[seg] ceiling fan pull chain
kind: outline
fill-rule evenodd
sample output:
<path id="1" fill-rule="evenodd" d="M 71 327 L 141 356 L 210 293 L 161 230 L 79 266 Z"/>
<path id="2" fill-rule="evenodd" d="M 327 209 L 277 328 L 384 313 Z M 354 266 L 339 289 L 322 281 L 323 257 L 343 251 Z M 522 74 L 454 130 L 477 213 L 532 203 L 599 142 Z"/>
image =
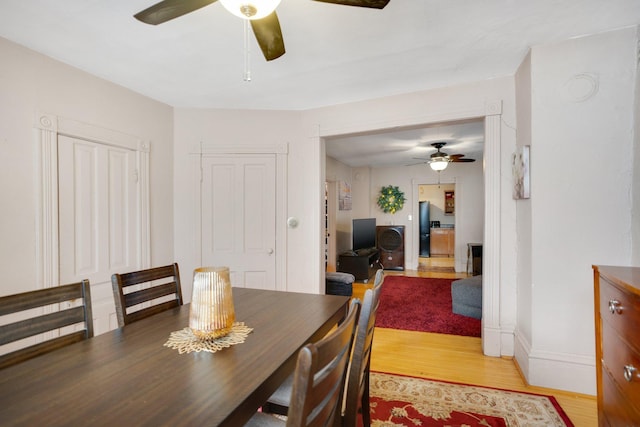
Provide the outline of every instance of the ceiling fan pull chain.
<path id="1" fill-rule="evenodd" d="M 249 82 L 251 81 L 250 61 L 249 34 L 249 20 L 243 18 L 244 32 L 244 73 L 243 77 L 244 81 Z"/>

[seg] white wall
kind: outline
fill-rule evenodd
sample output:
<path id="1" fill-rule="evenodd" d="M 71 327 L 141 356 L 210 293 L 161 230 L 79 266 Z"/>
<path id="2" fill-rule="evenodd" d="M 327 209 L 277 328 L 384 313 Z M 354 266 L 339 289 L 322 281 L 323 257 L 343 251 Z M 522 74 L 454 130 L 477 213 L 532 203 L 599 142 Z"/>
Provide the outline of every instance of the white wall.
<path id="1" fill-rule="evenodd" d="M 36 133 L 34 129 L 36 112 L 47 113 L 135 136 L 151 143 L 150 164 L 150 204 L 151 260 L 154 265 L 173 262 L 172 163 L 171 151 L 173 119 L 170 107 L 93 76 L 0 38 L 0 164 L 0 197 L 3 201 L 0 216 L 0 269 L 4 275 L 0 287 L 0 296 L 38 288 L 36 266 Z"/>
<path id="2" fill-rule="evenodd" d="M 455 195 L 455 184 L 429 184 L 427 185 L 420 185 L 419 190 L 418 201 L 430 201 L 430 221 L 440 221 L 441 225 L 455 225 L 455 209 L 453 214 L 445 214 L 445 199 L 444 191 L 453 191 Z M 480 230 L 482 230 L 482 225 L 480 225 Z M 482 206 L 479 206 L 481 211 Z"/>
<path id="3" fill-rule="evenodd" d="M 418 269 L 418 242 L 419 226 L 417 221 L 418 201 L 421 200 L 418 188 L 422 184 L 437 184 L 438 175 L 425 165 L 419 165 L 383 168 L 372 168 L 371 173 L 371 189 L 369 193 L 371 216 L 376 217 L 378 225 L 405 225 L 405 266 L 409 269 Z M 484 219 L 484 192 L 482 162 L 473 163 L 452 163 L 440 175 L 441 182 L 455 183 L 456 195 L 456 217 L 451 216 L 448 223 L 455 223 L 456 227 L 455 248 L 456 271 L 466 271 L 467 261 L 467 243 L 474 242 L 482 242 Z M 406 201 L 403 209 L 393 214 L 386 214 L 379 209 L 376 202 L 381 188 L 389 185 L 398 186 L 405 194 Z"/>
<path id="4" fill-rule="evenodd" d="M 353 214 L 353 218 L 369 218 L 375 216 L 371 205 L 376 202 L 371 200 L 371 178 L 372 170 L 368 167 L 359 167 L 352 170 L 352 176 Z"/>
<path id="5" fill-rule="evenodd" d="M 630 28 L 531 49 L 531 200 L 517 213 L 525 228 L 530 222 L 531 244 L 531 278 L 521 269 L 519 307 L 530 305 L 531 337 L 524 333 L 518 337 L 517 359 L 531 384 L 595 394 L 593 280 L 591 264 L 630 265 L 632 260 L 632 203 L 634 108 L 637 50 L 636 29 Z M 520 316 L 522 331 L 526 333 L 527 319 Z M 524 88 L 526 78 L 518 80 Z M 526 210 L 530 202 L 530 221 Z M 526 142 L 526 130 L 521 141 Z"/>
<path id="6" fill-rule="evenodd" d="M 174 183 L 175 187 L 175 228 L 176 258 L 183 268 L 185 278 L 183 285 L 186 300 L 190 300 L 193 270 L 200 266 L 199 252 L 196 226 L 199 219 L 196 203 L 198 197 L 195 174 L 200 170 L 197 161 L 200 144 L 224 147 L 254 147 L 287 144 L 288 150 L 286 192 L 286 212 L 278 212 L 276 229 L 286 229 L 286 245 L 276 241 L 276 257 L 284 261 L 285 271 L 276 270 L 277 281 L 286 282 L 287 290 L 318 293 L 324 286 L 313 272 L 324 266 L 324 260 L 319 255 L 321 214 L 324 215 L 324 181 L 320 182 L 316 179 L 321 163 L 324 168 L 324 155 L 319 144 L 309 142 L 313 129 L 301 126 L 300 112 L 269 111 L 189 109 L 175 109 L 174 155 L 175 169 Z M 299 227 L 292 229 L 286 227 L 286 219 L 292 216 L 299 220 Z"/>
<path id="7" fill-rule="evenodd" d="M 634 166 L 632 184 L 632 197 L 633 201 L 632 218 L 632 238 L 633 244 L 632 265 L 640 266 L 640 72 L 636 72 L 636 78 L 634 95 L 635 101 L 635 112 L 633 136 L 634 140 L 634 148 L 633 152 Z M 640 35 L 640 26 L 636 30 Z"/>
<path id="8" fill-rule="evenodd" d="M 519 341 L 530 343 L 532 335 L 532 298 L 531 277 L 532 258 L 531 249 L 532 244 L 531 221 L 531 199 L 521 199 L 516 201 L 516 210 L 517 220 L 516 229 L 517 237 L 516 246 L 512 249 L 517 251 L 517 329 L 516 333 Z M 530 145 L 535 154 L 536 147 L 532 146 L 531 133 L 531 58 L 529 53 L 523 61 L 515 75 L 516 91 L 517 128 L 518 130 L 517 147 Z M 518 361 L 523 371 L 528 373 L 528 357 L 519 357 Z M 530 166 L 536 167 L 535 158 L 530 161 Z M 532 191 L 532 195 L 537 196 L 535 185 Z"/>
<path id="9" fill-rule="evenodd" d="M 339 177 L 352 181 L 352 194 L 354 208 L 350 211 L 338 211 L 338 233 L 343 242 L 338 244 L 338 253 L 351 248 L 351 218 L 376 218 L 377 225 L 405 225 L 405 268 L 410 269 L 418 269 L 418 242 L 417 203 L 421 200 L 426 200 L 425 195 L 419 191 L 422 183 L 435 188 L 441 201 L 441 212 L 444 207 L 444 191 L 448 189 L 458 189 L 456 195 L 456 216 L 441 215 L 442 224 L 459 224 L 456 233 L 456 270 L 467 271 L 467 242 L 483 242 L 484 212 L 484 189 L 482 171 L 482 162 L 449 165 L 446 171 L 441 173 L 441 179 L 456 183 L 437 185 L 437 174 L 422 165 L 406 167 L 376 168 L 365 167 L 352 169 L 333 158 L 327 158 L 326 178 L 331 181 Z M 395 214 L 386 214 L 379 209 L 377 202 L 380 188 L 389 185 L 398 186 L 405 194 L 406 201 L 403 209 Z"/>

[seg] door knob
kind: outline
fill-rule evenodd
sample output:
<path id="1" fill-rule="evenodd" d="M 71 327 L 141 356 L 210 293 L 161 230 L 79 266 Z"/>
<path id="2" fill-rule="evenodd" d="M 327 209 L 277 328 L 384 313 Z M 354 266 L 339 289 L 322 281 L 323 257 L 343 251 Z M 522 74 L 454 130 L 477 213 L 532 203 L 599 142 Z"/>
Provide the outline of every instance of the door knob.
<path id="1" fill-rule="evenodd" d="M 268 256 L 269 255 L 272 255 L 274 253 L 274 249 L 273 248 L 269 248 L 267 251 Z"/>

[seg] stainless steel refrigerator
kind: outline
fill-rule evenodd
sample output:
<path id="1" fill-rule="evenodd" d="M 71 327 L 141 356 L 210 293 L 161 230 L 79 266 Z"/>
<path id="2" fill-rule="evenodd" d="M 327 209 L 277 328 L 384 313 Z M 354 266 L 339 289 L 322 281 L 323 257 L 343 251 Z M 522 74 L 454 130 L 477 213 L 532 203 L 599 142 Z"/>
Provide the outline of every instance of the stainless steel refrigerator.
<path id="1" fill-rule="evenodd" d="M 430 201 L 423 201 L 419 203 L 419 256 L 426 257 L 430 256 Z"/>

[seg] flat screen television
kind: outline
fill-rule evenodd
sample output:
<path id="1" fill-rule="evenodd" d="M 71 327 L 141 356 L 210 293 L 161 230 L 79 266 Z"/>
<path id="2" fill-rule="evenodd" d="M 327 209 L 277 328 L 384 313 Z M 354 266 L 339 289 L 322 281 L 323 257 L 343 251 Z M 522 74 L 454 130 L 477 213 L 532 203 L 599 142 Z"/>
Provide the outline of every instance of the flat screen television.
<path id="1" fill-rule="evenodd" d="M 356 251 L 360 249 L 368 249 L 376 247 L 376 218 L 365 218 L 363 219 L 352 219 L 352 250 Z"/>

